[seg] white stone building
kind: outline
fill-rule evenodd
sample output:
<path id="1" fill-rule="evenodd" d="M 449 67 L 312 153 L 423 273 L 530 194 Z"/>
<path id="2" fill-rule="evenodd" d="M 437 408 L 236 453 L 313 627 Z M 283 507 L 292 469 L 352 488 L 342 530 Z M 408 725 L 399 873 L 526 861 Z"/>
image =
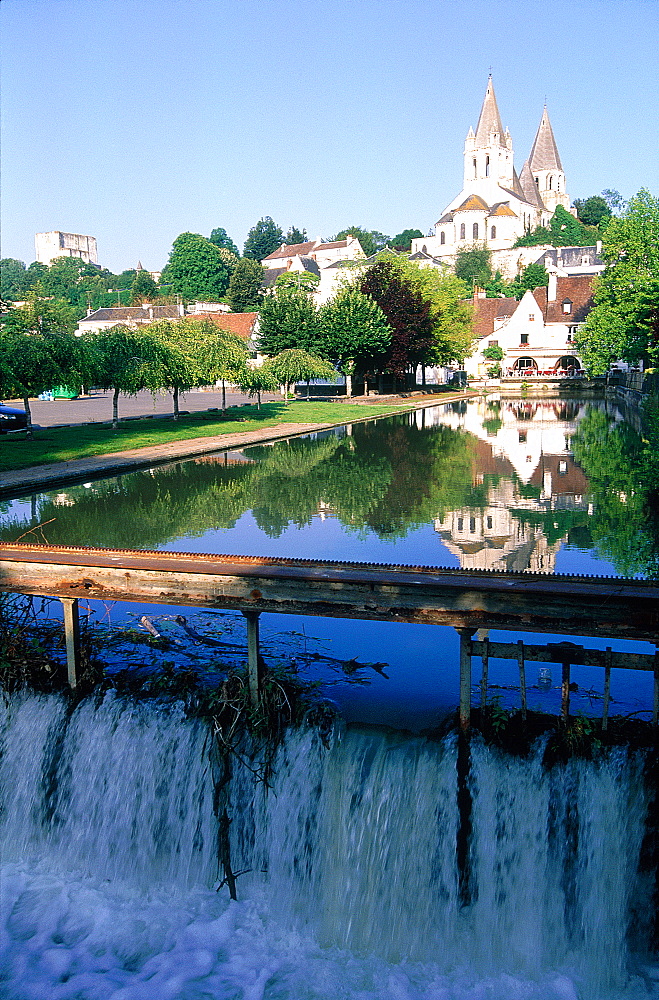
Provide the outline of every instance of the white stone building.
<path id="1" fill-rule="evenodd" d="M 570 200 L 566 190 L 566 180 L 547 111 L 545 106 L 529 157 L 518 175 L 513 162 L 514 153 L 511 134 L 503 127 L 490 75 L 476 131 L 469 129 L 464 148 L 464 175 L 462 191 L 449 203 L 434 227 L 434 235 L 412 240 L 412 253 L 421 252 L 451 264 L 458 249 L 478 244 L 493 252 L 493 266 L 500 268 L 504 274 L 514 276 L 517 264 L 527 264 L 537 255 L 538 248 L 527 248 L 526 252 L 509 257 L 505 252 L 510 251 L 515 241 L 528 230 L 548 223 L 558 204 L 569 210 Z"/>
<path id="2" fill-rule="evenodd" d="M 44 233 L 36 233 L 35 238 L 36 261 L 49 266 L 53 260 L 62 257 L 77 257 L 88 263 L 98 266 L 97 247 L 97 242 L 95 238 L 87 235 L 75 234 L 58 231 Z"/>
<path id="3" fill-rule="evenodd" d="M 488 299 L 477 294 L 474 300 L 474 328 L 477 339 L 475 352 L 465 362 L 465 369 L 471 377 L 483 378 L 496 361 L 484 357 L 484 351 L 491 347 L 500 347 L 504 355 L 500 363 L 503 376 L 532 377 L 582 373 L 582 364 L 574 345 L 575 334 L 586 318 L 592 306 L 592 274 L 559 275 L 554 267 L 549 273 L 549 285 L 526 292 L 520 301 L 510 298 Z"/>
<path id="4" fill-rule="evenodd" d="M 308 272 L 314 274 L 319 280 L 315 297 L 318 304 L 322 304 L 334 294 L 340 279 L 345 272 L 344 263 L 365 259 L 365 254 L 357 238 L 349 236 L 343 240 L 326 242 L 320 239 L 299 244 L 291 245 L 284 244 L 261 262 L 265 268 L 264 285 L 268 288 L 273 287 L 278 277 L 288 272 Z"/>

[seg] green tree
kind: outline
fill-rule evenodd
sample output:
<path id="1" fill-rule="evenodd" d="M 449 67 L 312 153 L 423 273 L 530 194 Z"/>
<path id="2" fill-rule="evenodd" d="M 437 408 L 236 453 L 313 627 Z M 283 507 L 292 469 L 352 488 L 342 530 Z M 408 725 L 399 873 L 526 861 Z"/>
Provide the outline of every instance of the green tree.
<path id="1" fill-rule="evenodd" d="M 484 288 L 487 298 L 496 298 L 505 297 L 510 294 L 510 289 L 509 284 L 503 277 L 501 272 L 498 268 L 491 280 L 485 283 Z"/>
<path id="2" fill-rule="evenodd" d="M 288 245 L 294 245 L 301 244 L 308 241 L 308 237 L 306 229 L 301 230 L 294 226 L 291 226 L 285 236 L 283 241 Z"/>
<path id="3" fill-rule="evenodd" d="M 202 320 L 198 327 L 198 356 L 202 363 L 202 384 L 213 384 L 219 381 L 222 385 L 222 411 L 226 410 L 226 382 L 235 383 L 244 373 L 249 350 L 244 340 L 238 335 L 220 329 L 211 320 Z"/>
<path id="4" fill-rule="evenodd" d="M 228 250 L 234 257 L 239 258 L 239 252 L 237 246 L 228 235 L 225 229 L 221 227 L 212 230 L 209 239 L 210 242 L 216 246 Z"/>
<path id="5" fill-rule="evenodd" d="M 286 288 L 293 288 L 303 290 L 310 294 L 316 291 L 320 282 L 319 276 L 312 272 L 304 270 L 305 271 L 287 271 L 278 276 L 275 282 L 275 289 Z"/>
<path id="6" fill-rule="evenodd" d="M 602 192 L 602 196 L 605 200 L 612 214 L 621 212 L 626 207 L 626 203 L 619 192 L 614 189 L 604 189 Z"/>
<path id="7" fill-rule="evenodd" d="M 360 279 L 359 286 L 362 293 L 369 296 L 380 306 L 392 331 L 392 340 L 379 365 L 379 370 L 401 378 L 414 371 L 419 364 L 425 364 L 432 356 L 434 343 L 433 332 L 434 325 L 431 313 L 431 304 L 415 284 L 402 274 L 396 260 L 384 259 L 373 263 Z"/>
<path id="8" fill-rule="evenodd" d="M 361 247 L 366 257 L 370 257 L 382 250 L 387 244 L 389 237 L 377 231 L 367 231 L 362 227 L 356 226 L 352 226 L 342 230 L 333 237 L 335 241 L 343 240 L 350 236 L 358 239 Z"/>
<path id="9" fill-rule="evenodd" d="M 85 333 L 81 339 L 87 356 L 87 362 L 94 384 L 103 389 L 113 391 L 112 410 L 112 425 L 115 430 L 118 426 L 118 395 L 134 395 L 145 388 L 155 392 L 164 387 L 165 379 L 163 368 L 164 354 L 162 346 L 158 339 L 148 333 L 148 329 L 134 331 L 121 324 L 97 333 Z"/>
<path id="10" fill-rule="evenodd" d="M 78 388 L 82 379 L 82 360 L 79 342 L 71 333 L 38 329 L 27 332 L 14 328 L 2 327 L 0 331 L 0 397 L 8 398 L 17 395 L 22 399 L 27 418 L 27 436 L 31 438 L 33 433 L 30 403 L 30 398 L 61 385 L 72 388 Z"/>
<path id="11" fill-rule="evenodd" d="M 591 226 L 599 226 L 606 225 L 612 214 L 611 209 L 603 196 L 596 195 L 583 199 L 575 199 L 574 206 L 577 211 L 577 217 L 584 225 Z"/>
<path id="12" fill-rule="evenodd" d="M 383 312 L 374 300 L 362 293 L 356 285 L 351 283 L 344 286 L 335 297 L 320 308 L 319 315 L 320 337 L 323 356 L 332 360 L 346 377 L 346 391 L 348 396 L 352 395 L 352 376 L 371 370 L 385 354 L 391 343 L 392 331 Z"/>
<path id="13" fill-rule="evenodd" d="M 12 308 L 2 316 L 1 323 L 6 330 L 21 333 L 70 334 L 74 332 L 77 325 L 76 310 L 64 300 L 52 299 L 45 299 L 30 293 L 24 305 Z"/>
<path id="14" fill-rule="evenodd" d="M 491 252 L 482 244 L 475 243 L 472 245 L 459 248 L 456 254 L 454 269 L 456 276 L 471 288 L 475 286 L 483 287 L 492 279 L 491 260 Z"/>
<path id="15" fill-rule="evenodd" d="M 238 261 L 229 281 L 227 300 L 233 312 L 253 312 L 259 310 L 261 302 L 263 288 L 264 270 L 259 261 L 248 258 L 243 258 Z"/>
<path id="16" fill-rule="evenodd" d="M 268 366 L 265 364 L 257 367 L 246 366 L 245 369 L 236 376 L 236 383 L 242 391 L 246 393 L 251 397 L 257 396 L 257 407 L 260 411 L 261 403 L 261 394 L 265 392 L 276 392 L 280 384 L 278 378 Z"/>
<path id="17" fill-rule="evenodd" d="M 303 350 L 297 349 L 289 349 L 281 352 L 266 362 L 267 369 L 273 374 L 284 388 L 286 401 L 288 401 L 289 390 L 291 385 L 303 381 L 307 381 L 307 396 L 308 394 L 308 382 L 313 379 L 333 379 L 336 374 L 334 367 L 328 362 Z"/>
<path id="18" fill-rule="evenodd" d="M 521 274 L 517 276 L 509 285 L 509 294 L 520 300 L 527 290 L 533 290 L 537 287 L 543 287 L 548 285 L 549 277 L 548 273 L 543 265 L 538 263 L 531 263 L 524 268 Z"/>
<path id="19" fill-rule="evenodd" d="M 394 263 L 430 305 L 430 315 L 432 322 L 432 345 L 425 362 L 429 364 L 445 365 L 456 361 L 460 363 L 473 351 L 473 306 L 467 299 L 469 289 L 465 282 L 449 271 L 423 267 L 412 261 L 398 259 Z"/>
<path id="20" fill-rule="evenodd" d="M 0 261 L 0 300 L 5 301 L 19 301 L 23 299 L 31 287 L 30 280 L 24 263 L 18 259 L 6 258 Z"/>
<path id="21" fill-rule="evenodd" d="M 594 306 L 585 323 L 577 332 L 575 342 L 588 372 L 593 375 L 605 374 L 612 362 L 619 359 L 634 363 L 644 359 L 654 363 L 659 356 L 659 200 L 643 189 L 629 201 L 622 215 L 612 218 L 602 238 L 602 254 L 607 266 L 595 283 Z"/>
<path id="22" fill-rule="evenodd" d="M 410 251 L 411 247 L 411 241 L 416 238 L 422 238 L 424 234 L 419 229 L 407 229 L 391 239 L 391 246 L 395 249 L 405 251 Z"/>
<path id="23" fill-rule="evenodd" d="M 260 262 L 280 247 L 284 241 L 281 228 L 275 224 L 269 215 L 260 220 L 249 232 L 244 247 L 244 256 Z"/>
<path id="24" fill-rule="evenodd" d="M 145 300 L 152 301 L 158 294 L 158 288 L 156 283 L 149 272 L 142 269 L 137 272 L 131 287 L 131 305 L 141 305 Z"/>
<path id="25" fill-rule="evenodd" d="M 148 335 L 156 341 L 161 349 L 154 354 L 160 369 L 159 388 L 171 390 L 173 399 L 173 417 L 176 422 L 179 417 L 179 393 L 187 391 L 203 383 L 202 366 L 201 358 L 203 349 L 195 335 L 196 331 L 192 324 L 184 321 L 160 320 L 148 325 Z"/>
<path id="26" fill-rule="evenodd" d="M 319 343 L 318 313 L 315 305 L 306 291 L 295 287 L 279 287 L 275 292 L 264 297 L 261 304 L 259 337 L 260 349 L 264 354 L 275 355 L 290 349 L 300 349 L 310 351 L 317 351 Z"/>
<path id="27" fill-rule="evenodd" d="M 187 299 L 217 300 L 223 298 L 229 283 L 229 269 L 223 257 L 223 251 L 201 235 L 187 232 L 178 236 L 174 242 L 169 257 L 166 276 L 173 292 Z"/>

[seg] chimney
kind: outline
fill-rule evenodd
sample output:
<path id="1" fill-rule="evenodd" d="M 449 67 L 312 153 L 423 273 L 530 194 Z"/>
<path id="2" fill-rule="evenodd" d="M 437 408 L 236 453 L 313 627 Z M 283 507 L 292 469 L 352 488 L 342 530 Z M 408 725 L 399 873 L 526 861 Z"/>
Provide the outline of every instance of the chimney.
<path id="1" fill-rule="evenodd" d="M 600 255 L 602 248 L 602 242 L 603 241 L 599 240 L 596 243 L 596 254 Z"/>
<path id="2" fill-rule="evenodd" d="M 557 297 L 557 275 L 555 271 L 549 273 L 548 289 L 547 296 L 548 301 L 555 301 Z"/>
<path id="3" fill-rule="evenodd" d="M 154 316 L 154 309 L 152 304 L 148 304 L 148 308 L 149 320 L 153 322 Z"/>

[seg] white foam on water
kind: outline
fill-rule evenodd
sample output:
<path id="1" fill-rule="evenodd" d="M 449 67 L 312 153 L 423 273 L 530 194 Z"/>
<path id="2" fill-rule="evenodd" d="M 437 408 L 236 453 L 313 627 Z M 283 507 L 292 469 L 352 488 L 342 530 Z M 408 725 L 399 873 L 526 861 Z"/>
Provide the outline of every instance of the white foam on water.
<path id="1" fill-rule="evenodd" d="M 659 975 L 650 963 L 630 973 L 625 942 L 631 896 L 642 903 L 644 888 L 636 874 L 646 805 L 638 762 L 616 753 L 600 764 L 577 762 L 546 772 L 538 760 L 517 761 L 475 746 L 472 755 L 473 835 L 470 858 L 475 899 L 468 907 L 459 905 L 455 847 L 458 825 L 455 748 L 407 736 L 350 730 L 327 751 L 311 730 L 292 731 L 277 756 L 271 788 L 255 783 L 247 769 L 235 766 L 229 801 L 233 869 L 251 869 L 238 878 L 238 902 L 230 902 L 225 887 L 217 893 L 217 835 L 207 729 L 177 708 L 131 703 L 109 696 L 100 704 L 86 700 L 70 715 L 61 699 L 29 696 L 14 699 L 3 716 L 0 767 L 0 830 L 4 844 L 0 898 L 0 995 L 7 1000 L 451 1000 L 637 1000 L 659 996 Z"/>

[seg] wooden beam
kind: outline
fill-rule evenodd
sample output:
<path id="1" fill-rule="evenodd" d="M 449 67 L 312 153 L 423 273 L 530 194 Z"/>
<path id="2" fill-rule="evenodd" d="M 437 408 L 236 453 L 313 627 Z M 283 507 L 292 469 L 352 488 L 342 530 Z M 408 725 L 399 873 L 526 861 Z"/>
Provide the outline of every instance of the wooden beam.
<path id="1" fill-rule="evenodd" d="M 471 666 L 472 648 L 471 637 L 473 633 L 468 629 L 458 629 L 460 640 L 460 674 L 459 713 L 460 729 L 465 733 L 470 729 L 471 691 Z"/>
<path id="2" fill-rule="evenodd" d="M 252 707 L 256 708 L 260 700 L 261 688 L 260 654 L 259 645 L 259 612 L 243 612 L 247 622 L 248 673 L 249 683 L 250 700 Z"/>
<path id="3" fill-rule="evenodd" d="M 605 653 L 605 667 L 603 704 L 602 725 L 602 730 L 606 731 L 608 727 L 608 717 L 610 698 L 611 664 L 612 658 L 612 651 L 611 647 L 607 647 Z"/>
<path id="4" fill-rule="evenodd" d="M 70 688 L 75 689 L 82 672 L 78 600 L 74 598 L 60 598 L 63 607 L 67 666 L 67 677 Z"/>
<path id="5" fill-rule="evenodd" d="M 517 657 L 519 670 L 520 680 L 521 713 L 523 722 L 527 720 L 527 699 L 526 682 L 525 659 L 525 649 L 523 640 L 519 640 L 517 644 Z"/>

